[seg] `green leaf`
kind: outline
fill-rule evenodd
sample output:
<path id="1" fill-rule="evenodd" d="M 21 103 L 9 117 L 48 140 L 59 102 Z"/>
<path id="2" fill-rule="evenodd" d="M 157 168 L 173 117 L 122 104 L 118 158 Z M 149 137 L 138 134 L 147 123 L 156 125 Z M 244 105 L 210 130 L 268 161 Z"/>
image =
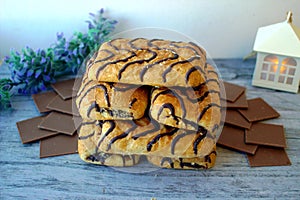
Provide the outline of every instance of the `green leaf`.
<path id="1" fill-rule="evenodd" d="M 11 106 L 10 100 L 11 98 L 10 90 L 11 90 L 13 86 L 13 82 L 9 79 L 5 78 L 1 79 L 0 80 L 0 110 L 10 108 Z"/>

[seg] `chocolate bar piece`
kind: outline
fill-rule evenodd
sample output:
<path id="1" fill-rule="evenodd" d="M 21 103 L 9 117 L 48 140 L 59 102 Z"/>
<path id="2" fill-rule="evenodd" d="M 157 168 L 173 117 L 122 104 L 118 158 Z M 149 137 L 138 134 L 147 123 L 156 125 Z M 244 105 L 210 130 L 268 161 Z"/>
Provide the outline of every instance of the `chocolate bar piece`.
<path id="1" fill-rule="evenodd" d="M 234 102 L 245 92 L 246 88 L 238 85 L 227 82 L 223 82 L 224 84 L 226 95 L 226 100 L 230 102 Z"/>
<path id="2" fill-rule="evenodd" d="M 72 115 L 79 116 L 79 113 L 74 99 L 70 99 L 64 100 L 58 95 L 56 95 L 53 99 L 47 106 L 47 108 L 52 110 L 68 114 Z"/>
<path id="3" fill-rule="evenodd" d="M 65 99 L 69 99 L 75 96 L 76 94 L 77 93 L 73 91 L 73 87 L 74 85 L 75 79 L 68 79 L 70 80 L 66 80 L 58 82 L 57 82 L 51 85 L 54 90 L 60 95 L 62 99 L 67 100 Z"/>
<path id="4" fill-rule="evenodd" d="M 267 103 L 261 98 L 256 98 L 248 100 L 248 109 L 244 110 L 241 110 L 240 108 L 239 112 L 250 122 L 252 122 L 269 119 L 276 118 L 280 116 L 280 114 Z"/>
<path id="5" fill-rule="evenodd" d="M 244 139 L 245 141 L 244 133 L 244 129 L 241 129 L 232 127 L 225 125 L 223 128 L 222 132 L 218 139 L 217 144 L 223 146 L 243 152 L 251 154 L 255 154 L 258 145 L 245 144 Z"/>
<path id="6" fill-rule="evenodd" d="M 251 127 L 251 123 L 246 120 L 238 111 L 234 110 L 227 110 L 225 119 L 225 123 L 228 124 L 239 127 L 249 129 Z"/>
<path id="7" fill-rule="evenodd" d="M 262 146 L 259 146 L 255 154 L 256 155 L 247 155 L 250 167 L 269 166 L 280 166 L 291 165 L 291 163 L 286 152 L 284 148 L 278 148 Z"/>
<path id="8" fill-rule="evenodd" d="M 243 92 L 242 95 L 239 96 L 238 99 L 234 102 L 227 101 L 226 104 L 227 109 L 238 109 L 236 108 L 243 109 L 247 109 L 248 107 L 248 103 L 247 101 L 245 92 Z"/>
<path id="9" fill-rule="evenodd" d="M 23 144 L 33 142 L 49 136 L 57 135 L 59 133 L 56 131 L 54 131 L 39 129 L 38 126 L 45 117 L 43 116 L 38 116 L 40 117 L 36 117 L 21 121 L 20 121 L 16 123 L 20 136 L 21 140 Z"/>
<path id="10" fill-rule="evenodd" d="M 245 131 L 245 142 L 251 144 L 256 144 L 270 146 L 277 147 L 281 147 L 285 148 L 286 146 L 286 142 L 284 133 L 284 129 L 282 125 L 269 124 L 263 123 L 253 123 L 250 129 Z"/>
<path id="11" fill-rule="evenodd" d="M 40 158 L 63 155 L 77 153 L 77 149 L 78 145 L 77 144 L 78 136 L 79 135 L 75 134 L 72 136 L 65 135 L 63 134 L 59 134 L 59 135 L 51 137 L 41 140 L 40 145 Z"/>
<path id="12" fill-rule="evenodd" d="M 44 129 L 48 130 L 55 131 L 69 135 L 73 135 L 76 130 L 75 124 L 71 115 L 64 114 L 56 112 L 51 112 L 39 125 L 38 127 Z"/>
<path id="13" fill-rule="evenodd" d="M 39 112 L 42 113 L 51 111 L 51 109 L 47 108 L 47 106 L 57 94 L 53 91 L 49 91 L 47 92 L 46 92 L 35 94 L 32 95 L 33 100 Z"/>

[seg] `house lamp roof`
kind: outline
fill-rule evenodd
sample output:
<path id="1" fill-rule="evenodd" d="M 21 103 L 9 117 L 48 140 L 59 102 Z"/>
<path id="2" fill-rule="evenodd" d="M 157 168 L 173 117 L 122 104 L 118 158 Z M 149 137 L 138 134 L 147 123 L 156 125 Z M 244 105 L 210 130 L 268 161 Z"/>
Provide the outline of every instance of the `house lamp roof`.
<path id="1" fill-rule="evenodd" d="M 257 33 L 256 38 L 254 45 L 254 51 L 271 53 L 274 54 L 284 55 L 294 57 L 300 57 L 300 28 L 295 26 L 292 22 L 292 13 L 289 11 L 286 21 L 279 23 L 259 28 Z"/>

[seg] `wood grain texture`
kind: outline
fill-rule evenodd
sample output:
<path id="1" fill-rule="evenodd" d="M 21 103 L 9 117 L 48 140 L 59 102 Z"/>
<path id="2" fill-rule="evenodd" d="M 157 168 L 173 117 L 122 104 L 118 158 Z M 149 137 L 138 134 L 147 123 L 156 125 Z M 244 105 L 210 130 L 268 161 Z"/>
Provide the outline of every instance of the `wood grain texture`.
<path id="1" fill-rule="evenodd" d="M 72 155 L 49 158 L 39 159 L 39 143 L 22 145 L 15 122 L 40 115 L 39 114 L 30 96 L 13 96 L 13 109 L 0 112 L 0 199 L 149 199 L 194 199 L 199 198 L 228 199 L 257 198 L 280 199 L 297 199 L 300 195 L 300 94 L 293 94 L 250 86 L 255 60 L 244 61 L 240 60 L 215 60 L 223 79 L 247 87 L 247 98 L 262 97 L 281 114 L 280 118 L 267 120 L 268 123 L 283 124 L 287 140 L 287 152 L 292 163 L 292 166 L 250 168 L 245 154 L 232 151 L 219 147 L 217 149 L 218 155 L 216 165 L 213 169 L 201 171 L 186 170 L 182 171 L 176 170 L 158 169 L 148 164 L 148 172 L 144 173 L 126 172 L 107 167 L 98 166 L 87 164 L 80 160 L 79 155 Z M 1 65 L 0 70 L 0 78 L 9 76 L 8 70 Z M 144 170 L 141 168 L 136 170 Z"/>

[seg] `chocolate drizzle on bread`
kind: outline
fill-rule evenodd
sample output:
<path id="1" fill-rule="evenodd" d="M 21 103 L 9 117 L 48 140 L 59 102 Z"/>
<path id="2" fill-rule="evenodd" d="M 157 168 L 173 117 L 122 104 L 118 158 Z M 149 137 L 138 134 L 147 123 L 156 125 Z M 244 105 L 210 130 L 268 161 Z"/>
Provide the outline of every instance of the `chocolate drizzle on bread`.
<path id="1" fill-rule="evenodd" d="M 202 149 L 200 143 L 205 142 L 204 139 L 208 132 L 203 128 L 202 132 L 180 129 L 150 122 L 148 123 L 140 122 L 146 119 L 142 119 L 138 122 L 123 120 L 113 121 L 115 120 L 97 121 L 93 123 L 84 121 L 81 126 L 85 129 L 79 129 L 79 137 L 81 141 L 88 140 L 92 140 L 95 145 L 94 146 L 93 152 L 99 152 L 123 154 L 153 155 L 157 155 L 164 156 L 162 155 L 189 157 L 193 155 L 192 157 L 197 156 L 206 155 L 206 149 Z M 184 140 L 185 142 L 183 146 L 180 140 Z M 160 144 L 161 139 L 163 144 Z"/>
<path id="2" fill-rule="evenodd" d="M 80 114 L 83 118 L 100 120 L 113 119 L 129 120 L 142 118 L 148 106 L 149 90 L 148 86 L 143 86 L 123 84 L 92 81 L 89 80 L 85 77 L 77 95 L 76 103 Z M 122 103 L 118 102 L 122 101 Z"/>
<path id="3" fill-rule="evenodd" d="M 148 161 L 157 166 L 165 168 L 182 169 L 206 169 L 210 168 L 214 166 L 216 155 L 216 147 L 214 147 L 210 153 L 204 157 L 202 158 L 197 157 L 193 158 L 177 158 L 165 157 L 153 156 L 149 156 L 147 157 Z"/>
<path id="4" fill-rule="evenodd" d="M 83 121 L 79 130 L 79 154 L 84 161 L 100 164 L 118 166 L 128 166 L 136 164 L 141 155 L 146 156 L 151 163 L 161 167 L 181 169 L 205 169 L 213 166 L 215 158 L 215 139 L 221 120 L 220 87 L 218 75 L 215 71 L 214 67 L 206 63 L 206 54 L 204 50 L 193 43 L 177 42 L 159 39 L 148 40 L 143 38 L 129 39 L 118 38 L 104 43 L 89 61 L 81 86 L 77 94 L 76 104 Z"/>
<path id="5" fill-rule="evenodd" d="M 89 79 L 93 80 L 109 82 L 117 82 L 131 84 L 150 85 L 167 86 L 167 87 L 176 85 L 186 87 L 193 87 L 197 86 L 205 80 L 205 64 L 206 58 L 205 51 L 191 43 L 177 42 L 162 40 L 148 40 L 141 38 L 132 40 L 126 39 L 116 39 L 106 43 L 101 46 L 93 65 L 89 65 L 87 70 Z M 104 50 L 105 55 L 102 55 Z"/>
<path id="6" fill-rule="evenodd" d="M 141 71 L 139 75 L 140 77 L 140 81 L 143 82 L 144 82 L 144 77 L 146 73 L 149 69 L 153 67 L 169 60 L 173 60 L 178 59 L 179 55 L 173 52 L 171 53 L 173 53 L 172 56 L 173 57 L 168 57 L 155 62 L 151 64 L 146 65 Z"/>

